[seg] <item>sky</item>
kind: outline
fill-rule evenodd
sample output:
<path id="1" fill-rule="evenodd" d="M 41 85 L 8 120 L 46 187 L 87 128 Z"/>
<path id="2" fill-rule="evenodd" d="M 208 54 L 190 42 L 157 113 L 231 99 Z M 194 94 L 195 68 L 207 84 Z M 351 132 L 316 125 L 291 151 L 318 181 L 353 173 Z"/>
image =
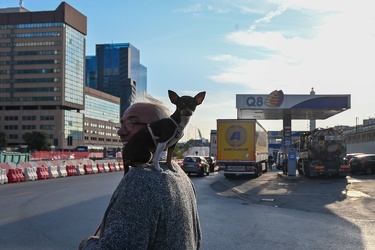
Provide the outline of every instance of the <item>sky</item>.
<path id="1" fill-rule="evenodd" d="M 281 90 L 287 95 L 308 95 L 313 87 L 316 95 L 351 94 L 351 108 L 327 119 L 316 121 L 317 127 L 329 127 L 339 125 L 355 126 L 357 121 L 361 125 L 363 120 L 375 117 L 375 100 L 373 91 L 375 80 L 374 66 L 375 54 L 375 14 L 371 0 L 265 0 L 261 1 L 249 0 L 116 0 L 109 1 L 96 0 L 67 0 L 66 2 L 86 16 L 88 23 L 88 33 L 86 37 L 86 55 L 95 55 L 95 45 L 107 43 L 130 43 L 140 50 L 140 59 L 142 64 L 147 67 L 147 92 L 165 102 L 173 110 L 173 106 L 168 99 L 168 89 L 173 90 L 180 95 L 193 95 L 206 90 L 206 99 L 197 109 L 185 131 L 185 139 L 199 139 L 199 130 L 204 138 L 209 139 L 210 131 L 216 129 L 216 119 L 237 119 L 236 94 L 266 95 L 275 90 Z M 56 0 L 24 0 L 24 7 L 30 11 L 55 10 L 61 2 Z M 282 120 L 259 120 L 267 131 L 280 131 L 282 127 Z M 309 120 L 292 120 L 292 131 L 309 130 Z M 19 0 L 0 0 L 0 8 L 19 7 Z"/>

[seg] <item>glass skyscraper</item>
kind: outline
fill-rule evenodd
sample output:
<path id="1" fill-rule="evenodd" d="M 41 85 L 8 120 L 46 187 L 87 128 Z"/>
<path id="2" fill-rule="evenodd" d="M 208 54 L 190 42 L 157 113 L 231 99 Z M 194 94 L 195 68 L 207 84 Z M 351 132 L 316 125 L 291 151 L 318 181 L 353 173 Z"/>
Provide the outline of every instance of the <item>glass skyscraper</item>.
<path id="1" fill-rule="evenodd" d="M 147 68 L 140 64 L 140 51 L 132 45 L 128 43 L 116 43 L 114 44 L 100 44 L 96 45 L 96 55 L 98 67 L 97 89 L 115 96 L 120 97 L 121 102 L 120 113 L 122 114 L 129 106 L 133 102 L 136 95 L 138 93 L 147 91 Z"/>
<path id="2" fill-rule="evenodd" d="M 97 77 L 98 68 L 97 57 L 95 56 L 86 56 L 86 80 L 85 85 L 91 88 L 97 89 L 98 88 L 97 84 L 97 80 L 98 76 Z"/>

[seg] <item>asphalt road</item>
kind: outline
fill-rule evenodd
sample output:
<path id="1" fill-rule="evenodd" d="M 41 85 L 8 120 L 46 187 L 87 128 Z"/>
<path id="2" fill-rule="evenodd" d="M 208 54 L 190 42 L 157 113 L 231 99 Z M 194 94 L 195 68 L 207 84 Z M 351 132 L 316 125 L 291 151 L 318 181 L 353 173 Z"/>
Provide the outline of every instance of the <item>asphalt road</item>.
<path id="1" fill-rule="evenodd" d="M 373 235 L 375 231 L 374 215 L 375 177 L 360 175 L 346 179 L 315 179 L 285 180 L 277 176 L 277 172 L 273 170 L 255 179 L 241 177 L 227 180 L 221 172 L 202 177 L 191 176 L 197 191 L 198 205 L 203 235 L 202 249 L 266 249 L 341 249 L 374 249 L 375 243 Z M 99 224 L 112 193 L 123 174 L 122 172 L 109 173 L 3 185 L 0 186 L 0 249 L 76 249 L 82 238 L 94 233 Z"/>

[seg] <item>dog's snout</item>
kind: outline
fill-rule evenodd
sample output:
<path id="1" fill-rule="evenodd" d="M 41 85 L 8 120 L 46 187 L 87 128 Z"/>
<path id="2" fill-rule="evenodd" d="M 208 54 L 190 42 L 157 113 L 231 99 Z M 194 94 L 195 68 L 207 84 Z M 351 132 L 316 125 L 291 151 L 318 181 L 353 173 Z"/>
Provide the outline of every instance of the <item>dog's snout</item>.
<path id="1" fill-rule="evenodd" d="M 193 115 L 193 111 L 189 109 L 185 109 L 181 110 L 181 115 L 184 116 L 192 116 Z"/>

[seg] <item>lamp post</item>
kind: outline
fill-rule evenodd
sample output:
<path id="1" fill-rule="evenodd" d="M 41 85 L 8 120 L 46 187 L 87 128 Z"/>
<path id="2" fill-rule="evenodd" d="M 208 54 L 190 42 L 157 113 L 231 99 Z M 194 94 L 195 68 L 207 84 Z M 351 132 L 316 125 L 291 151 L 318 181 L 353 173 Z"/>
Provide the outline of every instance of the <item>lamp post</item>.
<path id="1" fill-rule="evenodd" d="M 356 133 L 358 133 L 358 125 L 359 117 L 356 117 Z"/>

